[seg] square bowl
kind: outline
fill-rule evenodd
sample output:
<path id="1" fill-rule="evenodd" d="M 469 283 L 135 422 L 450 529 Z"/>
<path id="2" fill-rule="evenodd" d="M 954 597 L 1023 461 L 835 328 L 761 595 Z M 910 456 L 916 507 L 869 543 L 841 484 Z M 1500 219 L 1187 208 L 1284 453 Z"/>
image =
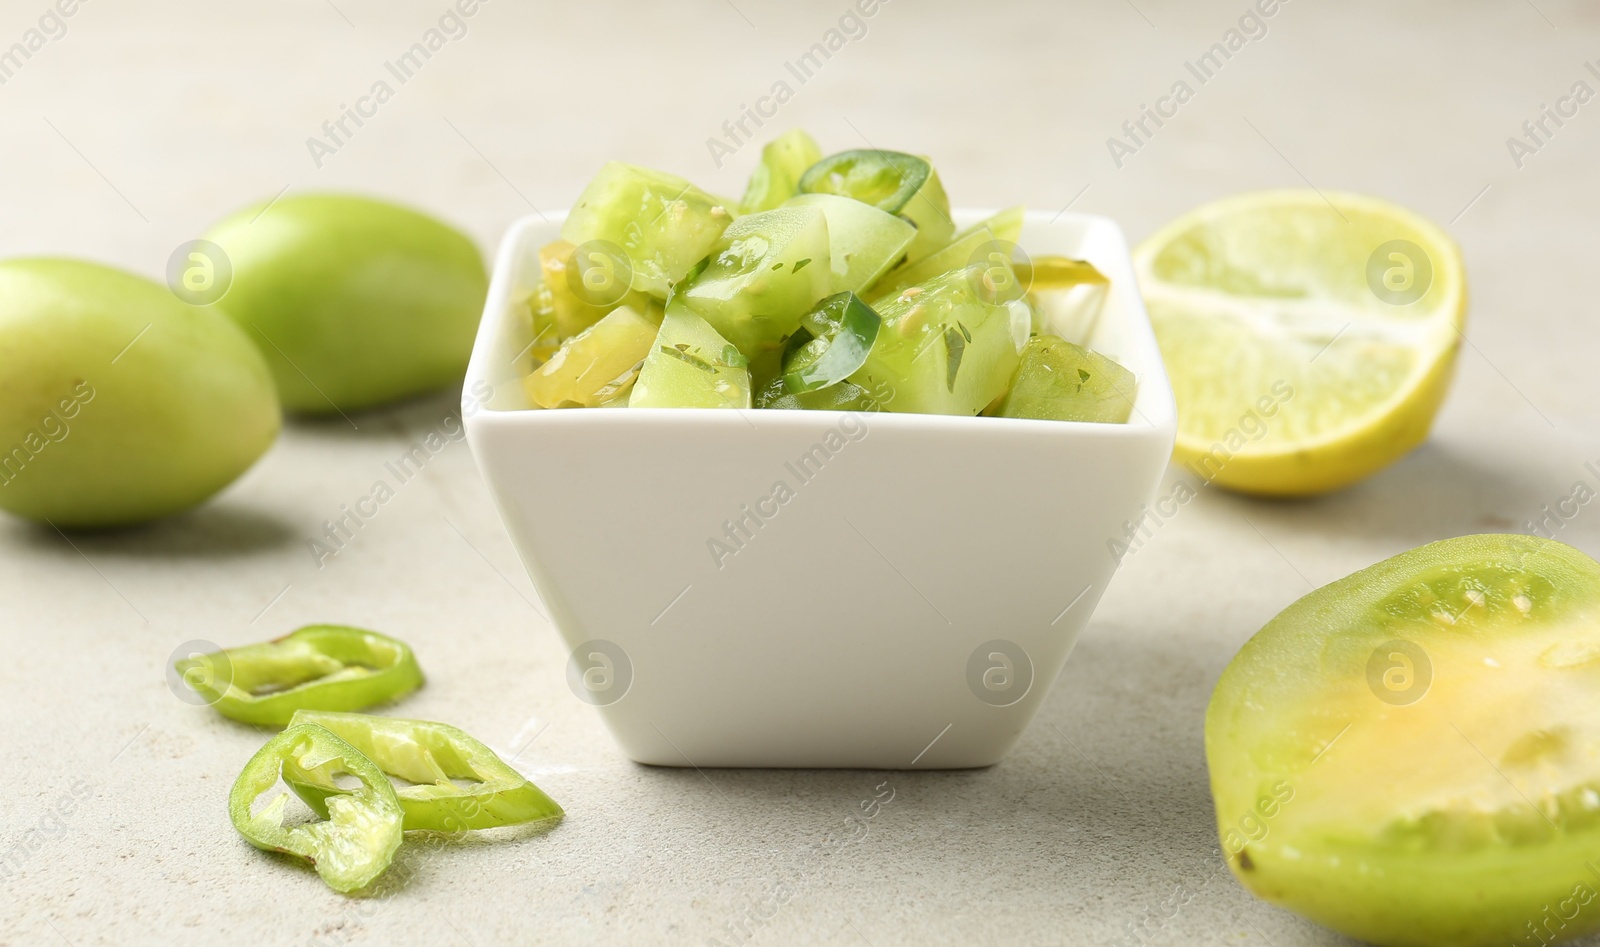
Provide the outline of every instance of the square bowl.
<path id="1" fill-rule="evenodd" d="M 1120 229 L 1110 219 L 1082 214 L 1028 215 L 1020 244 L 1030 252 L 1086 258 L 1111 280 L 1105 306 L 1084 343 L 1127 366 L 1139 379 L 1134 414 L 1127 424 L 819 411 L 671 409 L 530 410 L 520 380 L 530 369 L 531 321 L 526 301 L 540 278 L 537 248 L 559 237 L 560 219 L 522 218 L 502 241 L 466 381 L 468 440 L 501 518 L 570 655 L 567 679 L 577 697 L 595 706 L 624 752 L 639 763 L 675 766 L 958 768 L 991 765 L 1006 756 L 1043 700 L 1118 566 L 1112 544 L 1152 497 L 1173 448 L 1176 418 L 1172 394 Z M 969 210 L 955 215 L 962 227 L 987 215 Z"/>

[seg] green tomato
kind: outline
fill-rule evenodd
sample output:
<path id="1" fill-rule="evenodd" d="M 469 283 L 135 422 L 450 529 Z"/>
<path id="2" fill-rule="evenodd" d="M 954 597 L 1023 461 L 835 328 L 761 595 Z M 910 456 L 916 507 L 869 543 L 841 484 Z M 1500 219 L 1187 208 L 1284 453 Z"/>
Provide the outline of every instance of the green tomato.
<path id="1" fill-rule="evenodd" d="M 142 522 L 193 507 L 232 482 L 267 450 L 280 430 L 281 417 L 268 367 L 245 333 L 225 318 L 183 303 L 164 287 L 126 272 L 86 262 L 58 259 L 27 259 L 0 263 L 0 452 L 0 509 L 64 527 L 104 527 Z"/>
<path id="2" fill-rule="evenodd" d="M 248 331 L 268 360 L 285 408 L 315 415 L 376 406 L 460 382 L 468 360 L 488 287 L 481 253 L 468 237 L 434 218 L 382 201 L 347 195 L 287 196 L 265 207 L 245 208 L 217 225 L 205 236 L 223 248 L 233 268 L 232 284 L 216 305 Z"/>
<path id="3" fill-rule="evenodd" d="M 1600 638 L 1600 565 L 1571 546 L 1527 535 L 1479 535 L 1443 540 L 1403 553 L 1310 593 L 1279 614 L 1251 639 L 1223 672 L 1206 714 L 1205 743 L 1223 851 L 1233 873 L 1255 894 L 1362 941 L 1394 947 L 1545 945 L 1600 929 Z"/>

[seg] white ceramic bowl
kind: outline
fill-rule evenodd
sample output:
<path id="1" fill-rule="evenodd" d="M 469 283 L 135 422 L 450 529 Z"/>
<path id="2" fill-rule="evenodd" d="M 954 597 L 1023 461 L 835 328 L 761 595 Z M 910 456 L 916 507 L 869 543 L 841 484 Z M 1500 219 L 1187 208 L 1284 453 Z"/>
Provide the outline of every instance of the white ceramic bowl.
<path id="1" fill-rule="evenodd" d="M 878 413 L 689 409 L 529 410 L 519 379 L 528 371 L 529 322 L 526 301 L 539 276 L 537 248 L 558 237 L 559 220 L 525 218 L 514 224 L 501 245 L 465 388 L 485 409 L 468 412 L 467 437 L 512 540 L 571 655 L 568 679 L 579 698 L 596 705 L 621 748 L 637 762 L 674 766 L 949 768 L 991 765 L 1006 756 L 1040 705 L 1117 567 L 1109 543 L 1153 496 L 1175 439 L 1173 398 L 1119 228 L 1109 219 L 1079 214 L 1029 215 L 1021 243 L 1031 254 L 1062 254 L 1091 260 L 1113 282 L 1108 301 L 1087 343 L 1131 369 L 1140 380 L 1135 415 L 1124 425 Z M 961 211 L 960 226 L 986 215 Z"/>

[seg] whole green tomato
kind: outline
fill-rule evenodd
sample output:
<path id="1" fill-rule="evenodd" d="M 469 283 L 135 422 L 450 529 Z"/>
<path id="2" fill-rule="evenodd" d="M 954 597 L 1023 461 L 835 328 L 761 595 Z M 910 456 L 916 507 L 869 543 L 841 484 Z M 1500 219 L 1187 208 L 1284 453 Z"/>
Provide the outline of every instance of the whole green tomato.
<path id="1" fill-rule="evenodd" d="M 291 411 L 316 414 L 373 407 L 459 382 L 465 370 L 487 290 L 487 277 L 480 252 L 468 237 L 432 217 L 382 201 L 349 195 L 297 195 L 242 210 L 219 223 L 205 237 L 222 248 L 231 264 L 232 282 L 215 305 L 247 330 L 268 360 L 284 406 Z"/>
<path id="2" fill-rule="evenodd" d="M 19 259 L 0 264 L 0 509 L 63 527 L 105 527 L 146 521 L 195 506 L 233 481 L 269 448 L 281 427 L 281 415 L 268 367 L 248 337 L 228 319 L 181 302 L 165 287 L 132 274 L 93 263 L 63 259 Z"/>

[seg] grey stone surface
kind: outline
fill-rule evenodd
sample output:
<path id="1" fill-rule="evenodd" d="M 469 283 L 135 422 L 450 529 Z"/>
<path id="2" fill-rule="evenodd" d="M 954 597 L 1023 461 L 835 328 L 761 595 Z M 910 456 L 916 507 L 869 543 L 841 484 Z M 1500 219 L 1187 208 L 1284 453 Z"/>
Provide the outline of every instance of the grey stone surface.
<path id="1" fill-rule="evenodd" d="M 804 84 L 785 69 L 850 9 L 845 1 L 701 0 L 689 4 L 488 2 L 403 85 L 385 70 L 447 10 L 445 0 L 304 0 L 274 3 L 92 0 L 0 87 L 0 254 L 77 254 L 160 275 L 172 250 L 232 207 L 290 190 L 354 188 L 400 198 L 459 222 L 489 249 L 516 216 L 569 203 L 600 162 L 615 157 L 674 170 L 727 194 L 739 191 L 755 145 L 717 167 L 705 142 L 782 79 L 794 92 L 764 131 L 805 125 L 830 149 L 874 145 L 931 153 L 958 205 L 1072 207 L 1117 217 L 1135 241 L 1191 205 L 1245 189 L 1303 185 L 1374 192 L 1446 223 L 1465 249 L 1473 297 L 1470 340 L 1432 441 L 1385 473 L 1341 494 L 1310 502 L 1267 503 L 1206 491 L 1125 564 L 1037 721 L 1008 761 L 984 772 L 914 773 L 660 770 L 629 764 L 564 682 L 565 651 L 544 621 L 463 444 L 450 443 L 321 569 L 306 541 L 387 473 L 382 465 L 447 421 L 449 396 L 343 420 L 293 423 L 259 466 L 202 510 L 140 531 L 68 538 L 18 521 L 0 522 L 1 855 L 21 844 L 20 868 L 0 878 L 0 944 L 707 943 L 786 885 L 774 917 L 751 928 L 755 944 L 1121 943 L 1131 923 L 1153 944 L 1340 944 L 1340 938 L 1248 897 L 1217 864 L 1200 721 L 1213 682 L 1238 645 L 1308 589 L 1429 539 L 1517 527 L 1570 491 L 1599 453 L 1594 285 L 1600 104 L 1588 104 L 1518 169 L 1505 140 L 1580 79 L 1600 52 L 1600 13 L 1582 2 L 1290 2 L 1145 145 L 1116 168 L 1105 143 L 1248 10 L 1246 0 L 969 3 L 893 0 Z M 231 780 L 264 736 L 175 699 L 161 671 L 174 647 L 190 638 L 241 644 L 321 619 L 372 625 L 414 642 L 431 679 L 404 712 L 460 724 L 515 758 L 571 812 L 556 831 L 412 850 L 385 897 L 347 901 L 299 866 L 251 850 L 229 828 L 224 801 Z M 305 140 L 386 77 L 395 95 L 317 167 Z M 824 855 L 821 841 L 886 781 L 895 793 L 861 838 Z M 0 47 L 21 39 L 46 0 L 4 0 Z M 1600 552 L 1600 514 L 1586 507 L 1559 535 Z"/>

